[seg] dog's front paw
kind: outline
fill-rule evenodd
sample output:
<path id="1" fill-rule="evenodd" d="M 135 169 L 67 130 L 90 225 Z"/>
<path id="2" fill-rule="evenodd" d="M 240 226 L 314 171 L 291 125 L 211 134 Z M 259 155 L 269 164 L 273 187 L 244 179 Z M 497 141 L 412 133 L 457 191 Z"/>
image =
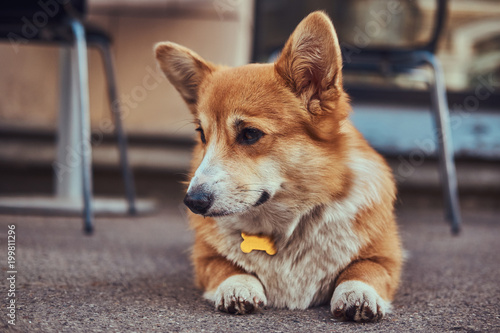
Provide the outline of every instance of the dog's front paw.
<path id="1" fill-rule="evenodd" d="M 381 298 L 373 287 L 363 282 L 353 280 L 344 282 L 337 286 L 334 292 L 331 303 L 331 310 L 334 317 L 341 320 L 349 320 L 359 322 L 368 322 L 377 321 L 383 318 L 385 314 L 390 312 L 391 306 L 389 302 Z"/>
<path id="2" fill-rule="evenodd" d="M 206 292 L 204 297 L 214 302 L 216 308 L 221 311 L 233 314 L 246 314 L 251 313 L 263 308 L 267 302 L 263 286 L 257 278 L 248 274 L 238 274 L 230 277 L 221 283 L 215 292 Z"/>

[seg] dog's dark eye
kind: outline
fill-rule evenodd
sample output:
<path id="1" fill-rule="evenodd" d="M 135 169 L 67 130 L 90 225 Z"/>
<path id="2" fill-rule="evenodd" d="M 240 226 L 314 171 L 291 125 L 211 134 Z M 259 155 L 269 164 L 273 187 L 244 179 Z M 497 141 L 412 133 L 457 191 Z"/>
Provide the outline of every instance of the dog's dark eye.
<path id="1" fill-rule="evenodd" d="M 197 127 L 199 128 L 196 128 L 196 132 L 197 130 L 200 134 L 200 137 L 203 144 L 206 144 L 206 140 L 204 132 L 202 128 L 201 127 Z"/>
<path id="2" fill-rule="evenodd" d="M 249 145 L 253 144 L 259 140 L 264 134 L 263 132 L 257 129 L 253 128 L 244 128 L 240 133 L 238 137 L 238 141 L 240 144 Z"/>

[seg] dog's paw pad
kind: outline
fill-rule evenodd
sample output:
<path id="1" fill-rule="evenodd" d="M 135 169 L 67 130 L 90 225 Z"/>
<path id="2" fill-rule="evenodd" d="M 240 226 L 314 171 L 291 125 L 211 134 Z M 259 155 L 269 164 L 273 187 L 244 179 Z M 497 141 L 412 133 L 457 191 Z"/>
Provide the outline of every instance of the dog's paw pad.
<path id="1" fill-rule="evenodd" d="M 263 287 L 259 280 L 253 276 L 245 274 L 241 274 L 230 277 L 220 284 L 214 294 L 206 293 L 205 297 L 213 301 L 214 301 L 216 308 L 220 311 L 235 314 L 247 314 L 255 312 L 261 309 L 265 306 L 267 301 Z"/>
<path id="2" fill-rule="evenodd" d="M 377 321 L 383 318 L 386 314 L 390 312 L 390 302 L 386 301 L 380 297 L 373 287 L 360 281 L 347 281 L 342 283 L 335 289 L 331 304 L 331 310 L 334 318 L 341 320 L 347 320 L 359 322 L 370 322 Z"/>

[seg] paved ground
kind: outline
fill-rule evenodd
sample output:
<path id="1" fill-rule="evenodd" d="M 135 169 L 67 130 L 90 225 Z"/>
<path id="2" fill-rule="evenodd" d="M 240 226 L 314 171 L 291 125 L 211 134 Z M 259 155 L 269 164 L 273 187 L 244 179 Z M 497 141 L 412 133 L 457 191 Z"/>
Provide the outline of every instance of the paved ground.
<path id="1" fill-rule="evenodd" d="M 461 237 L 451 237 L 440 210 L 407 207 L 397 209 L 404 243 L 409 255 L 404 272 L 403 283 L 394 303 L 394 312 L 384 321 L 374 324 L 355 324 L 338 322 L 332 319 L 326 306 L 304 311 L 293 311 L 268 309 L 261 313 L 248 316 L 234 316 L 218 313 L 201 298 L 201 293 L 193 287 L 190 264 L 188 258 L 192 235 L 187 229 L 182 207 L 175 201 L 153 216 L 130 218 L 99 217 L 95 236 L 90 237 L 82 236 L 79 218 L 52 217 L 0 216 L 0 254 L 2 307 L 0 313 L 0 331 L 39 332 L 301 332 L 500 332 L 500 211 L 469 210 L 464 212 L 465 229 Z M 9 224 L 15 224 L 17 236 L 17 319 L 15 327 L 7 324 L 6 300 L 7 296 L 6 237 Z"/>

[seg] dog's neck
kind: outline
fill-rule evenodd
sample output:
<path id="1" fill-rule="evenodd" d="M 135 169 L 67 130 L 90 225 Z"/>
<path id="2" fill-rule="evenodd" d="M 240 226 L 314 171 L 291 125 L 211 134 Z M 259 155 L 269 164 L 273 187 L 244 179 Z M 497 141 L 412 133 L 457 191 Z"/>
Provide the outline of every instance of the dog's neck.
<path id="1" fill-rule="evenodd" d="M 285 247 L 292 237 L 297 229 L 301 229 L 300 225 L 302 221 L 306 221 L 312 214 L 316 214 L 322 210 L 322 206 L 288 207 L 282 204 L 270 201 L 261 207 L 258 207 L 247 213 L 236 215 L 216 218 L 218 226 L 226 232 L 233 233 L 238 235 L 242 233 L 253 235 L 265 235 L 271 237 L 274 241 L 276 248 L 279 249 Z"/>

